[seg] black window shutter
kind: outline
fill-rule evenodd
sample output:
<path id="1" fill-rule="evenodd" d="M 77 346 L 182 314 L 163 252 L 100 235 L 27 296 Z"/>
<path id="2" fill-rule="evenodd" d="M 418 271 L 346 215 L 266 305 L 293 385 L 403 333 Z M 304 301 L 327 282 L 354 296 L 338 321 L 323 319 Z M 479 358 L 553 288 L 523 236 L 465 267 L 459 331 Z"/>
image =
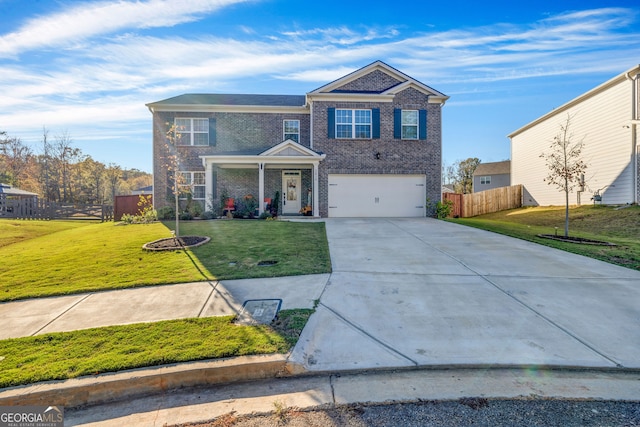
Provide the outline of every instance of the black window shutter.
<path id="1" fill-rule="evenodd" d="M 380 110 L 379 108 L 376 108 L 372 109 L 372 138 L 375 139 L 379 139 L 380 137 Z"/>
<path id="2" fill-rule="evenodd" d="M 394 138 L 397 139 L 401 139 L 402 137 L 402 110 L 400 109 L 394 109 Z"/>
<path id="3" fill-rule="evenodd" d="M 210 118 L 209 119 L 209 146 L 216 146 L 217 139 L 216 128 L 216 118 L 212 117 Z"/>
<path id="4" fill-rule="evenodd" d="M 331 139 L 335 139 L 335 108 L 328 108 L 327 112 L 328 134 L 328 138 Z"/>
<path id="5" fill-rule="evenodd" d="M 427 138 L 427 110 L 419 110 L 419 139 L 422 140 L 426 140 Z"/>

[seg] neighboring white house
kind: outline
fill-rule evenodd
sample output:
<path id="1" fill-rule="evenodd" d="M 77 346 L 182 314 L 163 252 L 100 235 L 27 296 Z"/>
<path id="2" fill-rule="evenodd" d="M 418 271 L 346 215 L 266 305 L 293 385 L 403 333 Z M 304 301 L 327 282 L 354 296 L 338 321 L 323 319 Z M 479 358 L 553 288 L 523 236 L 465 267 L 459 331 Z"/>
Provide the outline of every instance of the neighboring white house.
<path id="1" fill-rule="evenodd" d="M 570 131 L 573 141 L 585 140 L 582 158 L 588 165 L 584 178 L 584 188 L 579 188 L 570 195 L 570 204 L 590 203 L 594 193 L 600 192 L 603 204 L 615 204 L 638 203 L 640 196 L 639 184 L 638 143 L 640 75 L 640 64 L 559 107 L 508 135 L 511 141 L 511 185 L 523 184 L 523 205 L 564 205 L 564 192 L 544 181 L 549 172 L 545 159 L 540 157 L 542 153 L 548 153 L 553 139 L 570 116 Z"/>

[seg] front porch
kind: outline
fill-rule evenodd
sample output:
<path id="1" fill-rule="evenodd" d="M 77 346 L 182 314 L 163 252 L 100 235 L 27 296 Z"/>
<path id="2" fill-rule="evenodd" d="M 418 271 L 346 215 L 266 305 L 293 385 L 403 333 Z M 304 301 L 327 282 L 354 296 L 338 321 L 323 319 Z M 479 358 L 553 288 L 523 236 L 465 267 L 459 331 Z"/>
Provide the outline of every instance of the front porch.
<path id="1" fill-rule="evenodd" d="M 201 156 L 206 173 L 205 192 L 209 199 L 216 198 L 225 190 L 230 198 L 239 199 L 250 194 L 257 198 L 258 216 L 265 212 L 267 198 L 273 203 L 275 193 L 280 192 L 280 201 L 278 209 L 281 215 L 298 215 L 311 213 L 313 217 L 319 217 L 319 190 L 318 165 L 326 157 L 292 141 L 288 140 L 259 153 L 229 153 Z"/>

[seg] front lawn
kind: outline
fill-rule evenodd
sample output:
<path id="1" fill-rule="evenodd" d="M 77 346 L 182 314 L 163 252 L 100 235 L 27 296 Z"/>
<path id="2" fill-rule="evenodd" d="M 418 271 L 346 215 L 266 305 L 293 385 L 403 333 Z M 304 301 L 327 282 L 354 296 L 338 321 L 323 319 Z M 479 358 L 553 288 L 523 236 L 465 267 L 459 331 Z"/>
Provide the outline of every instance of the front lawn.
<path id="1" fill-rule="evenodd" d="M 330 272 L 331 268 L 324 223 L 305 222 L 221 220 L 181 222 L 181 235 L 193 234 L 210 236 L 211 242 L 189 251 L 149 252 L 142 249 L 144 243 L 171 236 L 170 224 L 159 223 L 135 225 L 117 225 L 113 223 L 73 223 L 72 229 L 58 221 L 35 222 L 31 221 L 1 221 L 0 223 L 0 235 L 4 235 L 6 230 L 16 230 L 15 223 L 45 225 L 55 232 L 30 234 L 26 232 L 30 227 L 23 227 L 25 237 L 13 237 L 14 242 L 0 247 L 2 266 L 0 270 L 0 301 L 97 291 L 141 286 L 209 280 L 308 274 Z M 274 265 L 260 266 L 259 261 L 278 261 Z"/>
<path id="2" fill-rule="evenodd" d="M 202 235 L 212 237 L 210 243 L 192 249 L 194 256 L 211 272 L 219 279 L 235 279 L 285 276 L 326 273 L 331 271 L 330 257 L 324 222 L 298 222 L 247 220 L 215 220 L 213 221 L 193 221 L 181 223 L 180 228 L 181 235 Z M 166 222 L 167 226 L 173 226 L 174 222 Z"/>

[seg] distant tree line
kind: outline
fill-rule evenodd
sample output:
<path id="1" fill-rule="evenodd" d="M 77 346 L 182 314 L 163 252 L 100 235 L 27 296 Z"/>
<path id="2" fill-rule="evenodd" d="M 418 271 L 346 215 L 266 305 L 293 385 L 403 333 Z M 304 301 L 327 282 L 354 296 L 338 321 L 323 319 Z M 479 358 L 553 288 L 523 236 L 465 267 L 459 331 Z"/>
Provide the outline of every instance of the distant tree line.
<path id="1" fill-rule="evenodd" d="M 80 149 L 73 146 L 73 139 L 65 132 L 50 139 L 48 129 L 44 129 L 40 152 L 36 153 L 18 138 L 9 136 L 6 131 L 0 131 L 0 183 L 5 183 L 24 190 L 36 193 L 45 200 L 61 203 L 94 204 L 112 204 L 116 195 L 125 195 L 136 189 L 151 185 L 153 175 L 136 169 L 123 169 L 118 165 L 111 163 L 107 165 L 93 159 L 88 155 L 84 155 Z"/>

